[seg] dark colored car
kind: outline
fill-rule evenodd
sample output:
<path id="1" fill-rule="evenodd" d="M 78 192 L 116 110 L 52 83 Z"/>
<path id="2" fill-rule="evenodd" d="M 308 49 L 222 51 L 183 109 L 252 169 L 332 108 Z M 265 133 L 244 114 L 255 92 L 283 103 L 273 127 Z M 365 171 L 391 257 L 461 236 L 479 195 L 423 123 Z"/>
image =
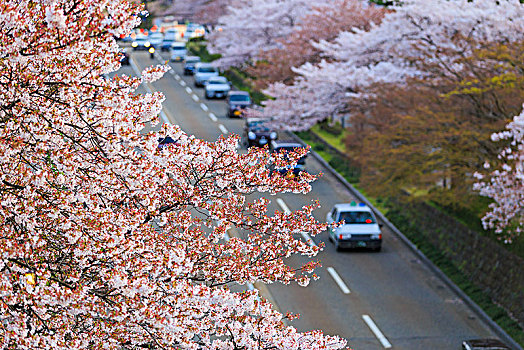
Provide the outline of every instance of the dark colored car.
<path id="1" fill-rule="evenodd" d="M 134 51 L 135 50 L 149 50 L 149 49 L 151 46 L 151 44 L 148 37 L 146 36 L 138 36 L 137 34 L 137 36 L 131 45 Z"/>
<path id="2" fill-rule="evenodd" d="M 291 140 L 289 141 L 271 141 L 269 149 L 271 153 L 281 153 L 292 152 L 300 148 L 304 148 L 301 144 Z M 272 165 L 270 168 L 271 172 L 277 171 L 283 175 L 287 175 L 291 177 L 297 176 L 300 172 L 304 170 L 306 156 L 299 159 L 296 165 L 292 167 L 285 167 L 277 168 Z"/>
<path id="3" fill-rule="evenodd" d="M 272 140 L 276 140 L 278 136 L 277 132 L 275 131 L 267 125 L 268 119 L 258 118 L 247 118 L 246 123 L 244 129 L 244 136 L 245 144 L 249 147 L 255 146 L 262 147 L 269 144 Z"/>
<path id="4" fill-rule="evenodd" d="M 245 109 L 251 105 L 251 100 L 248 92 L 242 91 L 229 91 L 227 98 L 228 110 L 228 114 L 227 112 L 228 117 L 242 117 Z"/>
<path id="5" fill-rule="evenodd" d="M 162 149 L 169 146 L 169 145 L 173 145 L 176 144 L 176 141 L 172 138 L 170 136 L 166 136 L 166 137 L 157 139 L 159 143 L 158 148 L 161 149 Z"/>
<path id="6" fill-rule="evenodd" d="M 195 64 L 201 62 L 200 57 L 196 56 L 186 56 L 184 60 L 184 75 L 193 75 L 195 70 Z"/>
<path id="7" fill-rule="evenodd" d="M 467 340 L 462 343 L 462 349 L 467 350 L 508 350 L 512 349 L 497 339 L 473 339 L 471 340 Z"/>
<path id="8" fill-rule="evenodd" d="M 121 64 L 124 65 L 130 65 L 130 56 L 126 49 L 122 49 L 120 53 L 121 54 L 120 59 Z"/>

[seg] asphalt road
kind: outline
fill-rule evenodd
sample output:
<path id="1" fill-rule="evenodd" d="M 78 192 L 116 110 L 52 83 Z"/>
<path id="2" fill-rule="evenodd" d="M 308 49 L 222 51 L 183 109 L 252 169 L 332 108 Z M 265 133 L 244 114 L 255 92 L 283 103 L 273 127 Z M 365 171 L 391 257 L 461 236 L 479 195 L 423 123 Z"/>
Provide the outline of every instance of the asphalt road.
<path id="1" fill-rule="evenodd" d="M 462 340 L 471 338 L 496 337 L 488 326 L 478 319 L 474 313 L 395 236 L 384 227 L 382 253 L 362 251 L 336 252 L 326 233 L 313 238 L 315 243 L 325 242 L 325 247 L 318 257 L 324 266 L 316 271 L 320 278 L 305 288 L 294 285 L 273 284 L 260 287 L 262 295 L 270 299 L 281 312 L 290 311 L 301 315 L 300 319 L 291 323 L 301 331 L 321 329 L 327 334 L 335 334 L 346 338 L 353 349 L 364 350 L 391 348 L 396 349 L 460 349 Z M 240 134 L 243 127 L 243 120 L 226 118 L 226 104 L 220 100 L 205 100 L 202 89 L 194 87 L 192 77 L 183 75 L 181 63 L 169 63 L 173 69 L 157 82 L 147 85 L 148 89 L 162 91 L 166 97 L 163 119 L 181 126 L 183 130 L 205 140 L 214 141 L 222 135 L 232 133 Z M 271 197 L 273 210 L 297 210 L 305 204 L 318 199 L 322 206 L 316 213 L 316 217 L 322 220 L 334 204 L 353 200 L 352 195 L 312 157 L 308 157 L 306 168 L 311 173 L 325 173 L 322 177 L 313 184 L 313 190 L 307 195 L 280 195 Z M 132 52 L 132 66 L 124 66 L 117 74 L 135 75 L 146 66 L 160 63 L 161 55 L 152 60 L 147 52 Z M 298 265 L 306 260 L 300 257 L 293 257 L 288 263 Z M 167 60 L 169 55 L 163 54 L 163 60 Z"/>

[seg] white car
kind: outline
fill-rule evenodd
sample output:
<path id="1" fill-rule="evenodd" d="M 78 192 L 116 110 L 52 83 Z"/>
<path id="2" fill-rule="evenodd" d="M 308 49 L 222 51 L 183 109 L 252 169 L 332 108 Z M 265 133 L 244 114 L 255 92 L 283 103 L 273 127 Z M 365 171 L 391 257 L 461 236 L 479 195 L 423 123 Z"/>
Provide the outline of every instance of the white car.
<path id="1" fill-rule="evenodd" d="M 330 225 L 329 230 L 329 238 L 335 245 L 336 250 L 338 251 L 344 248 L 369 248 L 375 251 L 380 251 L 382 243 L 382 235 L 380 227 L 370 207 L 363 203 L 350 202 L 350 203 L 336 204 L 326 217 L 326 222 Z M 334 223 L 341 223 L 336 228 Z"/>
<path id="2" fill-rule="evenodd" d="M 174 42 L 171 47 L 171 61 L 180 62 L 184 60 L 187 54 L 187 50 L 184 42 Z"/>
<path id="3" fill-rule="evenodd" d="M 218 77 L 213 77 L 209 79 L 205 82 L 205 97 L 209 99 L 214 98 L 225 98 L 231 89 L 231 85 L 226 78 L 221 76 L 216 76 Z"/>
<path id="4" fill-rule="evenodd" d="M 195 86 L 200 87 L 204 86 L 205 82 L 210 79 L 210 78 L 219 76 L 218 68 L 214 67 L 211 63 L 197 63 L 195 66 L 194 74 L 195 82 Z"/>

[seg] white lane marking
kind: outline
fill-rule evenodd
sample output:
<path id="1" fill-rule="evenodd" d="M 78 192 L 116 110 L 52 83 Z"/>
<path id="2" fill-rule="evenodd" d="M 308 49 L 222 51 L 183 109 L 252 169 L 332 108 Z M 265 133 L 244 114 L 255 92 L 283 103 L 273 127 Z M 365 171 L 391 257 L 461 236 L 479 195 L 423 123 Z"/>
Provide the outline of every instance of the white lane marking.
<path id="1" fill-rule="evenodd" d="M 191 94 L 192 93 L 192 89 L 190 87 L 186 87 L 185 89 L 188 94 Z"/>
<path id="2" fill-rule="evenodd" d="M 199 101 L 199 99 L 197 95 L 193 94 L 192 95 L 191 94 L 192 98 L 195 102 Z"/>
<path id="3" fill-rule="evenodd" d="M 382 333 L 373 321 L 370 316 L 366 315 L 362 315 L 362 317 L 368 326 L 378 339 L 381 343 L 384 348 L 391 348 L 392 346 L 390 342 L 387 339 Z"/>
<path id="4" fill-rule="evenodd" d="M 171 69 L 168 71 L 171 75 L 175 76 L 175 71 L 174 73 L 173 69 Z"/>
<path id="5" fill-rule="evenodd" d="M 326 269 L 335 281 L 340 288 L 344 294 L 350 294 L 350 290 L 341 278 L 333 267 L 327 267 Z"/>
<path id="6" fill-rule="evenodd" d="M 215 122 L 217 122 L 217 118 L 213 113 L 209 113 L 209 115 L 208 115 L 211 120 Z"/>
<path id="7" fill-rule="evenodd" d="M 176 74 L 174 75 L 176 80 L 180 80 L 181 79 L 179 75 Z"/>
<path id="8" fill-rule="evenodd" d="M 278 198 L 276 200 L 277 204 L 281 207 L 285 214 L 289 214 L 292 212 L 291 211 L 284 201 L 282 199 Z M 317 245 L 316 244 L 308 234 L 304 232 L 301 232 L 302 237 L 303 237 L 308 244 L 313 247 L 317 247 Z"/>
<path id="9" fill-rule="evenodd" d="M 228 131 L 225 127 L 224 125 L 220 124 L 219 123 L 218 127 L 222 133 L 227 134 L 228 132 Z"/>
<path id="10" fill-rule="evenodd" d="M 201 103 L 200 105 L 201 109 L 207 112 L 208 110 L 207 104 L 206 106 L 204 103 Z"/>
<path id="11" fill-rule="evenodd" d="M 184 80 L 180 80 L 180 85 L 185 86 L 187 85 L 185 81 Z"/>
<path id="12" fill-rule="evenodd" d="M 141 76 L 140 71 L 138 67 L 132 58 L 130 58 L 130 63 L 132 68 L 137 76 Z M 167 116 L 163 110 L 161 110 L 160 113 L 160 115 L 163 121 L 168 124 L 171 124 Z M 143 85 L 147 92 L 152 94 L 153 92 L 149 86 L 149 84 L 147 83 L 143 84 Z"/>

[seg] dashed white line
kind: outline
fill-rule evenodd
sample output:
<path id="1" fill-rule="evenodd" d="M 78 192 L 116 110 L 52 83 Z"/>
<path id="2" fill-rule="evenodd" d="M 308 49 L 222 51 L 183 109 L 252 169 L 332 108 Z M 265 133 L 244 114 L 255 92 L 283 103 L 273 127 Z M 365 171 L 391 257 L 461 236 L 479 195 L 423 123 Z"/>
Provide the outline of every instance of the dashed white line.
<path id="1" fill-rule="evenodd" d="M 175 72 L 171 69 L 168 71 L 171 75 L 175 76 Z"/>
<path id="2" fill-rule="evenodd" d="M 391 348 L 392 346 L 390 342 L 387 339 L 382 333 L 373 321 L 370 316 L 366 315 L 362 315 L 362 317 L 365 322 L 381 343 L 384 348 Z"/>
<path id="3" fill-rule="evenodd" d="M 175 74 L 175 78 L 176 80 L 180 80 L 181 79 L 179 75 Z"/>
<path id="4" fill-rule="evenodd" d="M 228 132 L 228 131 L 225 127 L 224 125 L 220 124 L 219 123 L 218 127 L 222 133 L 227 134 Z"/>
<path id="5" fill-rule="evenodd" d="M 277 204 L 281 207 L 285 214 L 287 214 L 291 213 L 291 211 L 284 201 L 282 199 L 278 198 L 276 200 Z M 308 234 L 304 232 L 301 232 L 302 237 L 303 237 L 308 244 L 313 247 L 317 247 L 317 245 L 316 244 Z"/>
<path id="6" fill-rule="evenodd" d="M 185 81 L 184 80 L 180 80 L 180 85 L 185 86 L 187 85 Z"/>
<path id="7" fill-rule="evenodd" d="M 214 122 L 217 122 L 217 118 L 213 113 L 209 113 L 208 115 L 210 119 Z"/>
<path id="8" fill-rule="evenodd" d="M 344 294 L 350 294 L 350 290 L 341 278 L 333 267 L 327 267 L 326 269 L 335 281 L 340 288 Z"/>
<path id="9" fill-rule="evenodd" d="M 192 89 L 190 87 L 186 87 L 185 89 L 188 94 L 191 94 L 192 93 Z"/>
<path id="10" fill-rule="evenodd" d="M 199 99 L 197 95 L 193 94 L 191 95 L 192 99 L 196 102 L 200 100 Z"/>
<path id="11" fill-rule="evenodd" d="M 207 112 L 208 110 L 207 104 L 206 106 L 204 103 L 201 103 L 200 105 L 201 109 Z"/>

